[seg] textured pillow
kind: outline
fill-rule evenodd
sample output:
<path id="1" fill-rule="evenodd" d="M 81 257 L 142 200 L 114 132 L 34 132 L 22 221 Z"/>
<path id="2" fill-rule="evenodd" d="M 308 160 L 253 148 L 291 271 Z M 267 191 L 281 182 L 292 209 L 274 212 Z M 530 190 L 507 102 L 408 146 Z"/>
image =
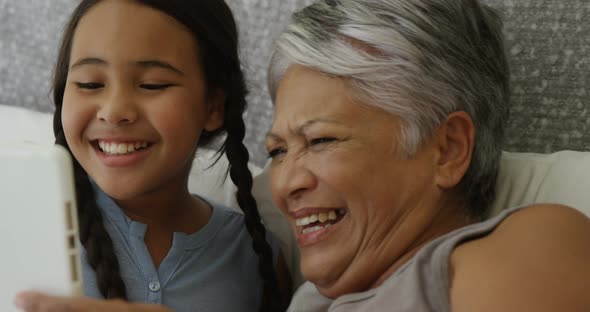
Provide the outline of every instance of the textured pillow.
<path id="1" fill-rule="evenodd" d="M 482 0 L 500 11 L 504 20 L 507 52 L 511 69 L 512 98 L 511 117 L 507 126 L 506 149 L 511 151 L 548 153 L 563 150 L 575 150 L 586 151 L 590 146 L 590 136 L 587 135 L 590 125 L 588 114 L 590 90 L 590 22 L 590 1 L 586 0 Z"/>

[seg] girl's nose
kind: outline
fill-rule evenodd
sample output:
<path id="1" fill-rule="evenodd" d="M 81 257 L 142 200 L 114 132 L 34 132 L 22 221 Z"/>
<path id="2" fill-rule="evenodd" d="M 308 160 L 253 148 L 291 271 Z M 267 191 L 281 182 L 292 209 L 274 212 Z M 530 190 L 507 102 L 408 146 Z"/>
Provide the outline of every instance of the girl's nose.
<path id="1" fill-rule="evenodd" d="M 138 112 L 131 93 L 120 89 L 114 89 L 106 96 L 97 113 L 97 119 L 114 126 L 118 126 L 132 123 L 136 121 L 138 117 Z"/>

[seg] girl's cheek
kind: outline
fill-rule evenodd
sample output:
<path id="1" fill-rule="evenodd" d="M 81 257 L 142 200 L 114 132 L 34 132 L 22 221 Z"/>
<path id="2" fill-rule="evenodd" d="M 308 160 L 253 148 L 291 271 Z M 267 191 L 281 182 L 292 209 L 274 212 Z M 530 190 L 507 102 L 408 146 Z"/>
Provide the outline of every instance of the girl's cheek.
<path id="1" fill-rule="evenodd" d="M 72 96 L 64 96 L 61 114 L 62 124 L 65 136 L 69 143 L 71 139 L 77 135 L 81 135 L 81 133 L 85 127 L 84 124 L 89 122 L 89 111 L 84 109 L 85 105 L 78 100 L 77 100 Z"/>

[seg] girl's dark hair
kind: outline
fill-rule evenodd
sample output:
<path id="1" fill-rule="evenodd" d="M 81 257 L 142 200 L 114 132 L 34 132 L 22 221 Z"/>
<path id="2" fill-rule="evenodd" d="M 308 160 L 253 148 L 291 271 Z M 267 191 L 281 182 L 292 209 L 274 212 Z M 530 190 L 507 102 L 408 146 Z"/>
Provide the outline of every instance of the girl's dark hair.
<path id="1" fill-rule="evenodd" d="M 278 289 L 271 248 L 266 239 L 266 231 L 261 221 L 256 202 L 251 193 L 253 182 L 252 176 L 247 166 L 249 155 L 243 143 L 245 127 L 242 115 L 246 107 L 246 95 L 247 91 L 238 53 L 238 36 L 237 27 L 231 10 L 223 0 L 136 0 L 141 4 L 151 7 L 173 17 L 192 32 L 199 48 L 200 62 L 203 66 L 208 87 L 222 90 L 225 96 L 224 111 L 224 123 L 222 127 L 212 132 L 203 132 L 198 145 L 204 145 L 220 135 L 227 133 L 226 138 L 218 152 L 226 153 L 230 166 L 229 171 L 231 179 L 237 186 L 237 201 L 245 216 L 245 224 L 253 240 L 253 248 L 259 257 L 259 271 L 264 281 L 264 290 L 262 310 L 269 311 L 285 310 Z M 97 206 L 94 193 L 87 174 L 73 156 L 80 227 L 80 239 L 86 250 L 89 264 L 95 270 L 99 289 L 105 298 L 117 298 L 126 299 L 126 290 L 120 272 L 112 241 L 104 227 L 101 214 Z M 72 14 L 65 30 L 56 65 L 53 84 L 54 100 L 56 107 L 53 124 L 56 143 L 69 149 L 64 133 L 61 117 L 62 104 L 68 72 L 72 42 L 75 30 L 80 20 L 99 0 L 83 0 Z"/>

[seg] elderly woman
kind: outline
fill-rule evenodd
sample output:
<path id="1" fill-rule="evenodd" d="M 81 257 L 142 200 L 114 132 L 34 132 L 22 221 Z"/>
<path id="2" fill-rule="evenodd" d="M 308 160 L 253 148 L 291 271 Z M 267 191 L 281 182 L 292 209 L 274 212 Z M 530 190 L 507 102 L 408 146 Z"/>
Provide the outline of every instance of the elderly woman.
<path id="1" fill-rule="evenodd" d="M 474 0 L 342 0 L 318 2 L 295 14 L 292 23 L 277 41 L 269 71 L 270 89 L 275 105 L 275 120 L 267 138 L 267 149 L 271 158 L 270 177 L 273 200 L 289 219 L 301 250 L 301 270 L 310 282 L 299 289 L 289 308 L 294 311 L 590 311 L 590 221 L 574 209 L 552 205 L 539 205 L 509 209 L 495 218 L 482 222 L 493 199 L 509 100 L 509 71 L 504 51 L 500 20 L 494 11 Z"/>

